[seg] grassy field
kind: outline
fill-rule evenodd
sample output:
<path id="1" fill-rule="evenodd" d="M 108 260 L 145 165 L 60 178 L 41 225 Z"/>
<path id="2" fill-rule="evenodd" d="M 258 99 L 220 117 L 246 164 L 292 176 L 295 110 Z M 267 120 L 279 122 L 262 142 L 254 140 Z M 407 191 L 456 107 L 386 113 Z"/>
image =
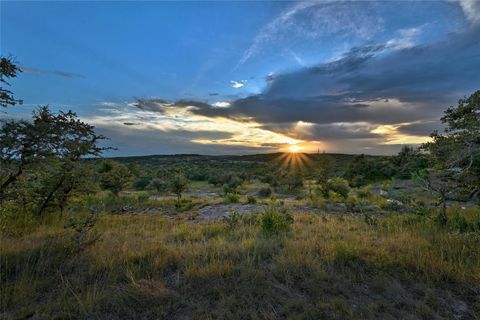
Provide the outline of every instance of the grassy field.
<path id="1" fill-rule="evenodd" d="M 407 319 L 480 319 L 480 234 L 470 232 L 456 232 L 436 226 L 430 218 L 407 214 L 389 214 L 378 216 L 308 214 L 292 211 L 293 223 L 284 232 L 267 233 L 260 213 L 206 223 L 191 221 L 185 215 L 174 218 L 158 215 L 102 215 L 93 229 L 80 233 L 64 228 L 65 220 L 48 221 L 33 232 L 21 237 L 1 237 L 1 319 L 63 319 L 67 318 L 106 319 L 122 318 L 141 319 Z"/>

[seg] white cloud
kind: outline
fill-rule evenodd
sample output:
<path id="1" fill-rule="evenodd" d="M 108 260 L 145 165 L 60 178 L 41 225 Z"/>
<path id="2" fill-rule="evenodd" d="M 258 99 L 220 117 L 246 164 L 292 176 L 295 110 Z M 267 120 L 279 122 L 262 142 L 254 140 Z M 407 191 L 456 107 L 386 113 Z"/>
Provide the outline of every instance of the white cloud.
<path id="1" fill-rule="evenodd" d="M 218 101 L 212 104 L 212 106 L 216 108 L 226 108 L 230 107 L 231 103 L 227 101 Z"/>
<path id="2" fill-rule="evenodd" d="M 459 0 L 459 3 L 467 19 L 474 25 L 476 25 L 480 24 L 480 1 L 478 0 Z"/>
<path id="3" fill-rule="evenodd" d="M 238 81 L 232 80 L 230 81 L 231 87 L 236 88 L 236 89 L 241 88 L 246 85 L 247 81 L 248 80 L 242 80 Z"/>
<path id="4" fill-rule="evenodd" d="M 406 49 L 414 47 L 416 44 L 416 39 L 422 31 L 423 27 L 403 29 L 398 30 L 397 33 L 399 36 L 390 40 L 386 42 L 386 47 L 396 50 Z"/>

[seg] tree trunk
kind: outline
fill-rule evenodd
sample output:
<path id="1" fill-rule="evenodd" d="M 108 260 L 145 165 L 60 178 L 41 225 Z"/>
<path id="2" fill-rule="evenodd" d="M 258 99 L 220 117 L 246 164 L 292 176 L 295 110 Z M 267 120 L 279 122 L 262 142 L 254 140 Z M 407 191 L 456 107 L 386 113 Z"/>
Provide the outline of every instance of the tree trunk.
<path id="1" fill-rule="evenodd" d="M 9 175 L 8 179 L 5 182 L 4 181 L 0 187 L 0 200 L 3 200 L 6 189 L 17 180 L 17 179 L 23 172 L 23 164 L 21 164 L 18 169 L 14 174 Z"/>
<path id="2" fill-rule="evenodd" d="M 65 175 L 64 174 L 58 182 L 45 199 L 39 209 L 37 213 L 38 216 L 41 216 L 50 203 L 54 197 L 55 194 L 58 190 L 63 184 L 65 179 Z"/>

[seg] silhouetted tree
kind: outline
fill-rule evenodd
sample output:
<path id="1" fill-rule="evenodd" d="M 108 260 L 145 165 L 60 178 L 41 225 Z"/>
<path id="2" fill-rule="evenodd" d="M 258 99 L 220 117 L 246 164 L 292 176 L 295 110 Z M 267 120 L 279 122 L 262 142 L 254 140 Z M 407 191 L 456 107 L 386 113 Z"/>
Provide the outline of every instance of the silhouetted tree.
<path id="1" fill-rule="evenodd" d="M 107 148 L 98 146 L 99 141 L 107 138 L 94 132 L 94 127 L 78 119 L 73 111 L 52 113 L 46 105 L 33 112 L 33 121 L 18 120 L 5 121 L 0 129 L 0 153 L 1 173 L 0 196 L 3 198 L 7 189 L 12 186 L 28 166 L 50 158 L 55 158 L 62 161 L 63 173 L 59 176 L 59 186 L 62 182 L 72 170 L 75 162 L 86 156 L 98 156 Z"/>
<path id="2" fill-rule="evenodd" d="M 13 106 L 17 104 L 17 103 L 21 104 L 22 100 L 15 99 L 11 91 L 2 86 L 5 85 L 9 86 L 11 84 L 6 80 L 11 78 L 15 78 L 20 71 L 21 73 L 21 69 L 16 65 L 11 57 L 0 57 L 0 81 L 1 85 L 0 90 L 0 107 L 6 107 L 10 105 Z"/>

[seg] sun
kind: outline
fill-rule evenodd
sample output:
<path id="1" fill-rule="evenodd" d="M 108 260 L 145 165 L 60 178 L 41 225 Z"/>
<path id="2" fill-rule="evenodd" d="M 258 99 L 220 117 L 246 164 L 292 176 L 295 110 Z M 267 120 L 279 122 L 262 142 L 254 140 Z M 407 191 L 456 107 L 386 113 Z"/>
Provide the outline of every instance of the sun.
<path id="1" fill-rule="evenodd" d="M 289 147 L 289 151 L 292 153 L 296 153 L 300 151 L 301 147 L 300 147 L 296 145 L 292 145 Z"/>

